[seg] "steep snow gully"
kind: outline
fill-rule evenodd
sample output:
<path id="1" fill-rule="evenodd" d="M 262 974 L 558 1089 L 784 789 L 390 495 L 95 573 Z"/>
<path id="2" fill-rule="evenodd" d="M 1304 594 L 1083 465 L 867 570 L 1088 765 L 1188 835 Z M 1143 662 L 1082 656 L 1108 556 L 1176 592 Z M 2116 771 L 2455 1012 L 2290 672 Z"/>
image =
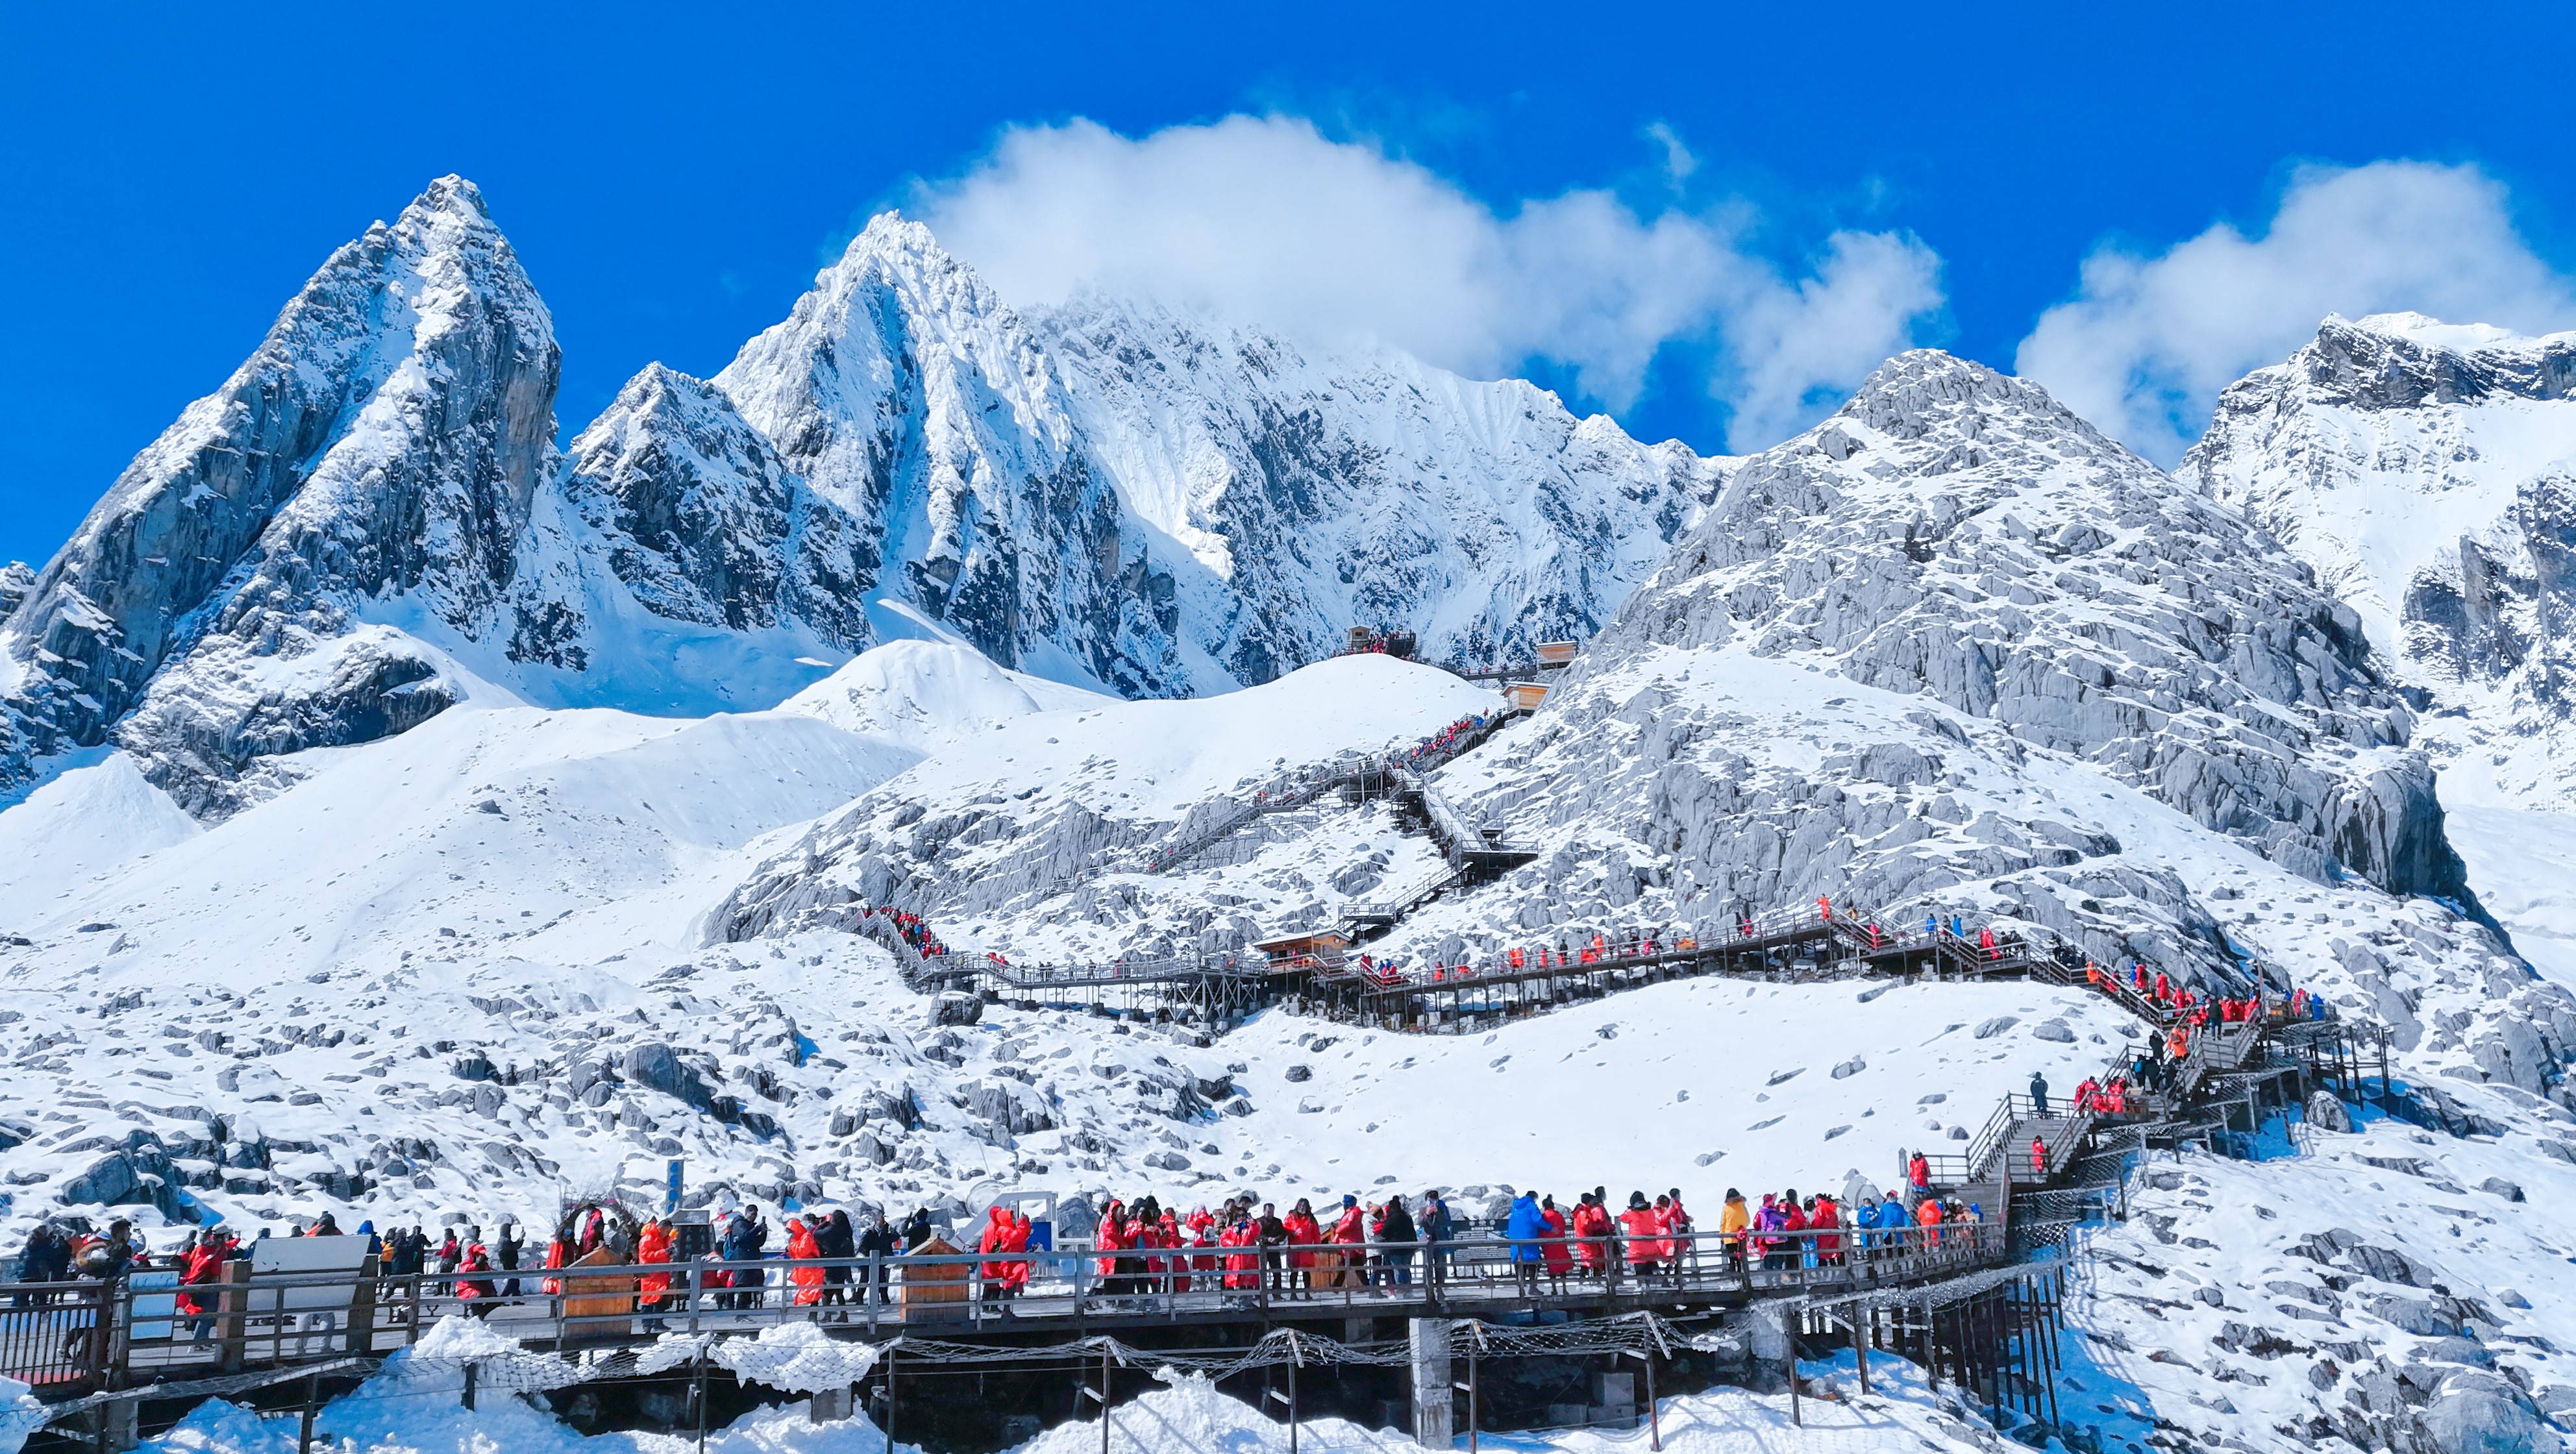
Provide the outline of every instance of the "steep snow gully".
<path id="1" fill-rule="evenodd" d="M 1888 1186 L 1915 1149 L 1965 1188 L 2040 1135 L 2047 1183 L 1998 1203 L 2063 1262 L 2069 1319 L 2048 1439 L 2075 1451 L 2373 1449 L 2449 1454 L 2562 1447 L 2576 1409 L 2576 1250 L 2555 1211 L 2576 1197 L 2576 918 L 2535 865 L 2576 861 L 2559 692 L 2572 345 L 2402 316 L 2327 321 L 2309 348 L 2233 387 L 2181 472 L 2155 470 L 2028 383 L 1934 351 L 1900 354 L 1815 429 L 1741 460 L 1641 444 L 1524 383 L 1464 381 L 1383 349 L 1324 356 L 1227 321 L 1115 298 L 1015 309 L 915 223 L 882 217 L 712 380 L 649 367 L 586 427 L 558 429 L 553 323 L 474 186 L 450 177 L 328 259 L 240 369 L 135 458 L 52 562 L 0 569 L 0 1237 L 133 1214 L 158 1254 L 198 1225 L 550 1223 L 572 1198 L 654 1207 L 677 1160 L 689 1209 L 929 1209 L 952 1226 L 1006 1191 L 1048 1190 L 1071 1208 L 1154 1190 L 1171 1206 L 1441 1188 L 1481 1219 L 1503 1189 L 1680 1188 L 1706 1221 L 1726 1188 Z M 1337 985 L 1304 968 L 1210 1022 L 920 994 L 958 964 L 1266 963 L 1251 946 L 1403 899 L 1487 831 L 1533 855 L 1377 924 Z M 1882 1357 L 1864 1398 L 1848 1355 L 1807 1364 L 1803 1429 L 1781 1389 L 1667 1399 L 1664 1438 L 1731 1448 L 1885 1440 L 1998 1448 L 1980 1411 Z M 2337 1029 L 2195 1030 L 2189 1091 L 2087 1119 L 2012 1107 L 2035 1071 L 2065 1094 L 2172 1028 L 2097 988 L 2084 966 L 2151 965 L 2207 1002 L 2310 993 Z M 1498 710 L 1494 693 L 1430 665 L 1332 653 L 1350 626 L 1404 627 L 1452 665 L 1523 659 L 1541 638 L 1585 643 L 1533 714 L 1421 767 L 1456 826 L 1437 844 L 1380 794 L 1306 791 Z M 467 1411 L 408 1353 L 320 1417 L 366 1448 L 615 1446 L 506 1397 Z M 1117 1432 L 1159 1450 L 1274 1441 L 1240 1386 L 1121 1389 Z M 885 1447 L 865 1415 L 803 1423 L 771 1409 L 710 1437 L 739 1448 Z M 158 1441 L 171 1450 L 290 1448 L 295 1429 L 217 1401 Z M 1842 912 L 1736 959 L 1708 953 L 1823 897 Z M 0 1449 L 60 1392 L 0 1389 Z M 1302 1433 L 1341 1448 L 1399 1437 L 1318 1419 Z M 2038 952 L 1980 960 L 1985 929 Z"/>

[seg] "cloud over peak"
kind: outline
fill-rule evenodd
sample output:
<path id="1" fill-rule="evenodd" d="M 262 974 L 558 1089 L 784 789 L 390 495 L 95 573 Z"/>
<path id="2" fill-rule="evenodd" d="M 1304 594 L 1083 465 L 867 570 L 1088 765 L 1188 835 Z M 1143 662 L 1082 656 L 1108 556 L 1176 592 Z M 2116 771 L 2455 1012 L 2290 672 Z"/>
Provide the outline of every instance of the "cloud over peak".
<path id="1" fill-rule="evenodd" d="M 2084 260 L 2076 296 L 2045 311 L 2017 351 L 2016 370 L 2044 384 L 2067 405 L 2155 459 L 2171 464 L 2200 432 L 2221 389 L 2249 371 L 2280 361 L 2307 341 L 2325 316 L 2414 310 L 2457 324 L 2488 323 L 2537 333 L 2576 324 L 2576 290 L 2537 255 L 2515 228 L 2505 186 L 2476 167 L 2399 160 L 2351 168 L 2303 167 L 2293 172 L 2270 224 L 2255 236 L 2222 222 L 2155 255 L 2105 243 Z"/>
<path id="2" fill-rule="evenodd" d="M 1212 309 L 1322 344 L 1380 340 L 1459 372 L 1491 378 L 1542 363 L 1567 371 L 1583 394 L 1616 411 L 1638 400 L 1659 353 L 1670 347 L 1730 411 L 1729 445 L 1756 448 L 1792 432 L 1904 346 L 1942 303 L 1938 258 L 1910 235 L 1836 232 L 1796 271 L 1749 248 L 1744 207 L 1640 209 L 1609 189 L 1577 189 L 1498 210 L 1428 169 L 1368 144 L 1331 139 L 1302 117 L 1237 115 L 1130 138 L 1086 120 L 1006 131 L 988 156 L 961 176 L 924 186 L 916 206 L 944 242 L 1014 302 L 1053 303 L 1088 285 Z M 1673 181 L 1687 175 L 1678 136 L 1657 137 Z"/>

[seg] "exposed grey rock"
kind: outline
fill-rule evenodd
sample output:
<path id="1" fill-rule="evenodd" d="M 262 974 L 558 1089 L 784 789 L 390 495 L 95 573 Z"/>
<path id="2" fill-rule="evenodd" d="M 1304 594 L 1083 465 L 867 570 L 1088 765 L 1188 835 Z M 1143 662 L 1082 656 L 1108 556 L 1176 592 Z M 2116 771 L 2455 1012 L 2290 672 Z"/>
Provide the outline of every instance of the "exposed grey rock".
<path id="1" fill-rule="evenodd" d="M 969 1081 L 961 1090 L 969 1110 L 979 1117 L 1004 1129 L 1012 1136 L 1027 1135 L 1056 1126 L 1055 1118 L 1036 1097 L 1007 1082 L 977 1081 Z"/>
<path id="2" fill-rule="evenodd" d="M 984 1004 L 980 996 L 964 991 L 947 991 L 938 995 L 932 1002 L 929 1018 L 931 1024 L 938 1026 L 964 1026 L 980 1023 Z"/>
<path id="3" fill-rule="evenodd" d="M 2062 1020 L 2050 1020 L 2033 1027 L 2031 1034 L 2035 1039 L 2057 1043 L 2073 1043 L 2076 1037 L 2074 1031 Z"/>
<path id="4" fill-rule="evenodd" d="M 2368 1311 L 2407 1332 L 2427 1337 L 2457 1335 L 2462 1331 L 2462 1324 L 2456 1315 L 2434 1301 L 2388 1294 L 2377 1294 L 2368 1298 L 2365 1305 Z"/>
<path id="5" fill-rule="evenodd" d="M 2464 1371 L 2451 1374 L 2417 1418 L 2428 1446 L 2439 1454 L 2522 1454 L 2564 1448 L 2563 1438 L 2544 1423 L 2531 1399 L 2508 1382 L 2491 1374 Z"/>
<path id="6" fill-rule="evenodd" d="M 2501 1177 L 2488 1177 L 2480 1183 L 2480 1190 L 2501 1197 L 2509 1202 L 2522 1202 L 2526 1199 L 2522 1187 L 2516 1183 Z"/>
<path id="7" fill-rule="evenodd" d="M 624 1075 L 628 1080 L 673 1097 L 701 1110 L 711 1107 L 715 1094 L 697 1074 L 682 1063 L 673 1048 L 661 1042 L 647 1042 L 630 1048 L 625 1056 Z"/>
<path id="8" fill-rule="evenodd" d="M 2352 1129 L 2350 1118 L 2341 1099 L 2331 1091 L 2320 1090 L 2311 1094 L 2304 1106 L 2305 1123 L 2316 1130 L 2347 1135 Z"/>
<path id="9" fill-rule="evenodd" d="M 2007 1031 L 2019 1022 L 2017 1016 L 2003 1015 L 1990 1018 L 1978 1024 L 1974 1031 L 1974 1037 L 1981 1040 L 1992 1038 Z"/>

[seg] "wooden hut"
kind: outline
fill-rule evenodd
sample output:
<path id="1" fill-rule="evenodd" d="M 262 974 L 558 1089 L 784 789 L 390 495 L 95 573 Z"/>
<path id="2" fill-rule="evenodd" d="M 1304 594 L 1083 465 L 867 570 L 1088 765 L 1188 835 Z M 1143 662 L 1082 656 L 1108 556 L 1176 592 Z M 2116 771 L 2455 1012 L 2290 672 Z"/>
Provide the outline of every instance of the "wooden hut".
<path id="1" fill-rule="evenodd" d="M 926 1316 L 961 1315 L 971 1298 L 970 1265 L 963 1263 L 915 1263 L 907 1259 L 899 1264 L 902 1278 L 896 1295 L 908 1318 L 918 1309 L 930 1309 Z M 913 1251 L 911 1256 L 940 1257 L 959 1255 L 961 1249 L 943 1237 L 936 1235 Z"/>

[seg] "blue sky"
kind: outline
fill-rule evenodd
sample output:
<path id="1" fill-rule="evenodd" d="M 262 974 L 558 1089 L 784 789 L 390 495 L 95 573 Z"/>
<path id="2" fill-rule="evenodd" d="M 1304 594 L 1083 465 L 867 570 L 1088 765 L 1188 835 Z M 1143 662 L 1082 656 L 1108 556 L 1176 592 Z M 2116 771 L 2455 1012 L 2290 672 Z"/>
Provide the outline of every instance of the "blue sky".
<path id="1" fill-rule="evenodd" d="M 2562 7 L 2325 5 L 1877 7 L 1150 6 L 600 7 L 592 13 L 525 4 L 429 7 L 10 7 L 0 18 L 0 558 L 45 559 L 131 455 L 250 351 L 280 306 L 330 250 L 449 170 L 475 178 L 554 312 L 566 359 L 560 417 L 576 429 L 649 359 L 705 374 L 785 312 L 818 265 L 877 207 L 909 205 L 1016 297 L 1126 268 L 1178 280 L 1200 302 L 1385 337 L 1458 368 L 1530 372 L 1651 438 L 1756 446 L 1810 418 L 1890 346 L 1923 341 L 2033 374 L 2151 453 L 2170 457 L 2224 379 L 2293 348 L 2322 312 L 2414 307 L 2532 329 L 2576 326 L 2576 165 L 2557 124 L 2576 28 Z M 1188 253 L 1233 217 L 1245 236 Z M 1283 218 L 1296 246 L 1264 256 Z"/>

